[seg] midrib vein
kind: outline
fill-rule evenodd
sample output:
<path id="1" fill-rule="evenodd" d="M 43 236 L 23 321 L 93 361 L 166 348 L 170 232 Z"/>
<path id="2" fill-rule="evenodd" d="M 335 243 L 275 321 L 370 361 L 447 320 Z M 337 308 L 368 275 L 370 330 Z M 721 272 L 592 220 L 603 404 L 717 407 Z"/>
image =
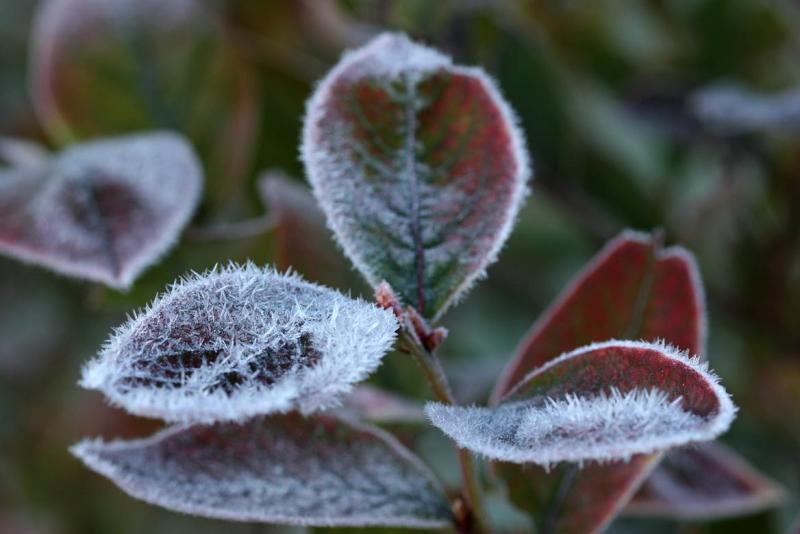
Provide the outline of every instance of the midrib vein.
<path id="1" fill-rule="evenodd" d="M 419 180 L 416 170 L 415 150 L 416 144 L 416 130 L 417 126 L 415 100 L 415 82 L 410 73 L 406 73 L 404 77 L 405 93 L 403 101 L 404 107 L 404 118 L 406 127 L 403 147 L 404 153 L 402 173 L 408 184 L 410 207 L 410 229 L 413 247 L 417 306 L 417 310 L 424 315 L 425 309 L 424 275 L 425 259 L 420 216 Z"/>

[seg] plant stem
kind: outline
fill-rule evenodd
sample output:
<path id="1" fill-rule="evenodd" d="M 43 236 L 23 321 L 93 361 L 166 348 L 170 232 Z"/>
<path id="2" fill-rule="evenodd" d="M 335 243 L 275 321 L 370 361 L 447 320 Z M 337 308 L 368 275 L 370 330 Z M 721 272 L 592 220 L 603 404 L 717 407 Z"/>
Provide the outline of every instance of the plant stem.
<path id="1" fill-rule="evenodd" d="M 410 351 L 421 367 L 434 395 L 438 401 L 450 405 L 457 405 L 456 400 L 452 393 L 448 380 L 439 360 L 435 353 L 427 349 L 411 336 L 404 333 L 402 335 Z M 488 532 L 485 512 L 483 508 L 479 481 L 478 480 L 476 467 L 471 453 L 467 450 L 456 446 L 457 453 L 460 465 L 463 488 L 463 494 L 468 509 L 471 513 L 473 525 L 471 531 L 477 533 L 484 533 Z"/>

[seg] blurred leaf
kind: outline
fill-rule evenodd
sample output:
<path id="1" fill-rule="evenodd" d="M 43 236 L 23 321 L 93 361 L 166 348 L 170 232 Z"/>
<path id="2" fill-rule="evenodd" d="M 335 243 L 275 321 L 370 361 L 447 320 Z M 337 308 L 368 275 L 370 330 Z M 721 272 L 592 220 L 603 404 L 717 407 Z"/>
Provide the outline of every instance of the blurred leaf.
<path id="1" fill-rule="evenodd" d="M 48 156 L 46 149 L 39 144 L 23 139 L 4 137 L 0 137 L 0 169 L 3 163 L 11 167 L 30 167 L 44 164 Z"/>
<path id="2" fill-rule="evenodd" d="M 710 130 L 718 134 L 727 135 L 766 131 L 795 133 L 800 131 L 800 91 L 792 90 L 772 95 L 759 93 L 734 85 L 715 85 L 698 90 L 691 98 L 691 107 L 698 120 Z"/>
<path id="3" fill-rule="evenodd" d="M 101 282 L 114 288 L 127 289 L 141 273 L 169 249 L 194 211 L 201 190 L 202 172 L 193 151 L 182 138 L 170 133 L 162 132 L 99 141 L 78 145 L 41 164 L 17 169 L 0 176 L 0 252 L 19 259 L 44 266 L 59 273 Z"/>
<path id="4" fill-rule="evenodd" d="M 247 169 L 258 110 L 252 93 L 254 89 L 249 72 L 236 55 L 224 33 L 220 22 L 193 0 L 47 0 L 40 4 L 33 31 L 31 58 L 32 97 L 37 113 L 51 136 L 59 142 L 158 128 L 178 130 L 191 139 L 204 161 L 210 178 L 209 198 L 223 204 L 237 192 L 236 182 Z"/>
<path id="5" fill-rule="evenodd" d="M 777 484 L 760 474 L 735 453 L 718 443 L 705 443 L 694 447 L 670 451 L 628 504 L 625 510 L 627 514 L 663 516 L 685 520 L 707 520 L 712 518 L 751 514 L 778 505 L 783 499 L 783 492 Z"/>
<path id="6" fill-rule="evenodd" d="M 346 297 L 334 290 L 309 283 L 294 275 L 286 275 L 253 266 L 239 267 L 233 264 L 227 268 L 189 277 L 179 282 L 138 315 L 117 330 L 95 359 L 84 368 L 82 386 L 100 391 L 133 414 L 179 422 L 204 422 L 239 420 L 261 414 L 299 410 L 306 413 L 338 405 L 338 398 L 373 371 L 393 344 L 397 322 L 392 312 Z"/>
<path id="7" fill-rule="evenodd" d="M 258 184 L 259 192 L 268 211 L 268 215 L 274 223 L 274 231 L 277 250 L 274 256 L 276 266 L 282 270 L 290 268 L 316 281 L 337 287 L 345 287 L 344 283 L 349 267 L 340 252 L 337 250 L 331 234 L 326 225 L 325 217 L 316 201 L 308 189 L 289 178 L 280 171 L 272 170 L 262 174 Z"/>
<path id="8" fill-rule="evenodd" d="M 303 156 L 313 189 L 343 249 L 374 288 L 385 279 L 405 304 L 414 306 L 427 317 L 437 317 L 465 291 L 493 260 L 509 233 L 523 197 L 529 173 L 526 151 L 511 112 L 492 83 L 480 69 L 455 66 L 439 52 L 413 43 L 401 34 L 383 34 L 358 51 L 348 54 L 322 82 L 309 103 L 304 134 Z"/>
<path id="9" fill-rule="evenodd" d="M 425 421 L 422 406 L 398 395 L 369 385 L 358 385 L 344 400 L 342 410 L 360 419 L 376 423 L 421 423 Z"/>
<path id="10" fill-rule="evenodd" d="M 358 425 L 329 415 L 306 419 L 296 415 L 250 419 L 246 424 L 224 424 L 171 428 L 145 440 L 109 442 L 85 441 L 73 447 L 72 452 L 94 470 L 110 479 L 131 496 L 173 510 L 208 517 L 285 524 L 325 526 L 360 526 L 381 525 L 420 528 L 446 527 L 450 520 L 449 504 L 432 475 L 417 458 L 389 435 L 375 428 Z"/>

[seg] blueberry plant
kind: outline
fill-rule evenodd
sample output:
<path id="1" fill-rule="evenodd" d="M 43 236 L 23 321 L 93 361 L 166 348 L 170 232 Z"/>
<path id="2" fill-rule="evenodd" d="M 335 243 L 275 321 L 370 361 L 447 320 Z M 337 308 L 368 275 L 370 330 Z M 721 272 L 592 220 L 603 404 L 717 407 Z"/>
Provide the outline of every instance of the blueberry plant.
<path id="1" fill-rule="evenodd" d="M 520 343 L 484 406 L 460 406 L 436 353 L 449 334 L 438 323 L 447 310 L 459 303 L 497 257 L 529 192 L 533 168 L 514 113 L 491 78 L 478 68 L 455 65 L 445 54 L 388 32 L 349 52 L 321 81 L 308 101 L 300 152 L 313 193 L 339 246 L 375 291 L 374 302 L 355 299 L 270 266 L 232 264 L 184 277 L 116 330 L 83 372 L 81 386 L 101 391 L 112 404 L 137 415 L 162 419 L 172 425 L 151 437 L 130 441 L 84 440 L 71 453 L 133 497 L 179 512 L 232 520 L 325 527 L 377 526 L 455 530 L 464 533 L 497 531 L 484 499 L 488 486 L 499 487 L 513 506 L 529 514 L 536 532 L 572 534 L 602 531 L 619 513 L 713 518 L 768 505 L 779 492 L 734 453 L 713 441 L 731 425 L 737 408 L 705 361 L 707 327 L 702 283 L 692 254 L 679 246 L 664 247 L 661 234 L 624 231 L 610 241 L 568 286 Z M 102 23 L 134 15 L 121 11 L 127 2 L 52 0 L 45 5 L 33 82 L 38 111 L 51 133 L 72 145 L 54 156 L 4 148 L 9 166 L 0 172 L 0 252 L 59 272 L 126 289 L 175 242 L 202 198 L 203 167 L 233 165 L 202 148 L 202 161 L 181 134 L 162 131 L 91 141 L 76 140 L 113 129 L 114 114 L 97 114 L 98 121 L 80 122 L 70 118 L 92 104 L 73 82 L 83 71 L 61 65 L 104 58 L 80 29 L 80 8 L 94 10 L 98 32 L 113 31 Z M 461 487 L 447 489 L 415 453 L 374 422 L 399 417 L 434 426 L 452 440 L 461 468 Z M 433 397 L 421 414 L 411 402 L 360 385 L 391 350 L 415 359 Z M 147 2 L 136 9 L 162 11 L 157 25 L 174 30 L 192 16 L 191 2 Z M 283 202 L 308 202 L 305 190 L 289 191 L 277 180 L 264 187 L 278 211 Z M 233 77 L 215 91 L 227 94 L 246 91 L 246 79 Z M 195 146 L 216 148 L 225 141 L 205 131 Z M 175 116 L 177 131 L 211 123 Z M 229 68 L 224 49 L 214 50 L 212 68 Z M 214 22 L 203 19 L 199 27 L 214 35 Z M 292 239 L 308 239 L 301 223 Z"/>

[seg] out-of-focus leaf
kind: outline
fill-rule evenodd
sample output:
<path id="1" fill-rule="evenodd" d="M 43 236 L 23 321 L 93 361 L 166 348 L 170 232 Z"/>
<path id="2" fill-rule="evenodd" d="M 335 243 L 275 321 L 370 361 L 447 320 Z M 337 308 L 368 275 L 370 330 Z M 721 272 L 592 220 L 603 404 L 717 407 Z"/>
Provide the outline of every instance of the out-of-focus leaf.
<path id="1" fill-rule="evenodd" d="M 781 502 L 784 494 L 778 485 L 759 473 L 735 453 L 718 443 L 705 443 L 694 447 L 674 450 L 667 453 L 661 462 L 628 504 L 625 510 L 627 514 L 664 516 L 686 520 L 705 520 L 713 518 L 750 514 L 775 506 Z"/>
<path id="2" fill-rule="evenodd" d="M 251 76 L 232 48 L 219 21 L 194 0 L 47 0 L 40 5 L 33 29 L 31 48 L 31 87 L 34 106 L 46 129 L 56 140 L 81 139 L 160 128 L 180 131 L 192 140 L 206 164 L 211 181 L 210 197 L 228 199 L 236 190 L 231 183 L 247 168 L 257 118 Z"/>
<path id="3" fill-rule="evenodd" d="M 626 231 L 610 242 L 571 283 L 537 322 L 520 346 L 492 394 L 496 403 L 527 374 L 564 352 L 573 350 L 582 345 L 615 337 L 641 338 L 651 341 L 662 339 L 691 354 L 705 353 L 706 326 L 704 292 L 694 259 L 689 252 L 677 246 L 659 250 L 650 236 Z M 601 531 L 623 507 L 658 460 L 658 456 L 635 455 L 628 462 L 592 463 L 576 473 L 571 466 L 561 466 L 552 474 L 535 465 L 497 464 L 498 472 L 508 484 L 513 500 L 552 532 L 577 533 Z"/>
<path id="4" fill-rule="evenodd" d="M 98 281 L 116 288 L 128 288 L 140 274 L 170 248 L 194 211 L 202 188 L 202 171 L 193 151 L 183 139 L 173 134 L 162 132 L 86 143 L 68 149 L 45 164 L 15 169 L 0 177 L 0 252 L 72 276 Z"/>
<path id="5" fill-rule="evenodd" d="M 308 189 L 290 179 L 279 171 L 266 171 L 259 180 L 259 191 L 273 223 L 277 250 L 275 256 L 276 266 L 280 269 L 291 268 L 313 280 L 336 286 L 342 285 L 350 268 L 336 247 L 331 235 L 325 224 L 325 217 L 316 201 Z"/>
<path id="6" fill-rule="evenodd" d="M 616 338 L 642 339 L 652 341 L 660 339 L 692 355 L 703 354 L 705 350 L 706 326 L 704 292 L 693 256 L 680 246 L 659 250 L 648 234 L 625 231 L 608 243 L 558 297 L 539 319 L 520 345 L 495 388 L 492 398 L 496 403 L 529 373 L 559 355 L 590 343 Z"/>
<path id="7" fill-rule="evenodd" d="M 690 103 L 693 113 L 702 124 L 715 133 L 729 135 L 766 131 L 800 132 L 800 91 L 794 90 L 772 95 L 758 93 L 738 86 L 721 85 L 708 87 L 698 91 L 692 97 Z"/>
<path id="8" fill-rule="evenodd" d="M 72 452 L 94 470 L 110 479 L 131 496 L 169 509 L 196 515 L 233 520 L 315 526 L 362 526 L 379 525 L 424 528 L 447 527 L 451 516 L 446 498 L 425 466 L 391 436 L 373 427 L 362 426 L 331 416 L 318 416 L 308 419 L 293 415 L 254 418 L 243 424 L 232 423 L 169 429 L 144 440 L 111 442 L 85 441 L 73 447 Z"/>
<path id="9" fill-rule="evenodd" d="M 368 385 L 359 385 L 344 399 L 342 410 L 364 420 L 379 423 L 419 423 L 425 421 L 423 409 L 420 405 L 390 392 Z"/>
<path id="10" fill-rule="evenodd" d="M 521 133 L 517 130 L 512 112 L 483 70 L 453 65 L 449 58 L 434 50 L 413 43 L 401 34 L 384 34 L 346 56 L 323 80 L 309 102 L 303 137 L 303 157 L 313 189 L 343 249 L 373 287 L 386 280 L 405 304 L 414 306 L 426 317 L 438 317 L 493 261 L 511 229 L 526 189 L 529 165 Z"/>
<path id="11" fill-rule="evenodd" d="M 113 402 L 138 415 L 187 422 L 210 422 L 218 420 L 241 420 L 256 415 L 298 409 L 307 413 L 338 404 L 338 397 L 374 370 L 394 341 L 397 322 L 392 312 L 346 297 L 332 289 L 306 282 L 295 275 L 286 275 L 249 265 L 242 267 L 232 266 L 180 281 L 137 316 L 118 329 L 96 358 L 83 371 L 82 386 L 104 392 Z"/>
<path id="12" fill-rule="evenodd" d="M 637 454 L 647 454 L 694 442 L 710 440 L 727 430 L 735 415 L 735 408 L 727 393 L 699 359 L 692 359 L 668 345 L 626 341 L 610 341 L 583 347 L 554 359 L 532 373 L 495 408 L 463 407 L 429 403 L 425 410 L 430 420 L 463 447 L 492 459 L 520 463 L 530 462 L 545 466 L 565 461 L 576 462 L 626 460 Z"/>
<path id="13" fill-rule="evenodd" d="M 30 167 L 44 164 L 49 156 L 46 150 L 40 145 L 36 143 L 22 139 L 4 137 L 0 137 L 0 168 L 4 164 L 13 167 Z"/>

